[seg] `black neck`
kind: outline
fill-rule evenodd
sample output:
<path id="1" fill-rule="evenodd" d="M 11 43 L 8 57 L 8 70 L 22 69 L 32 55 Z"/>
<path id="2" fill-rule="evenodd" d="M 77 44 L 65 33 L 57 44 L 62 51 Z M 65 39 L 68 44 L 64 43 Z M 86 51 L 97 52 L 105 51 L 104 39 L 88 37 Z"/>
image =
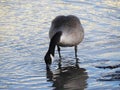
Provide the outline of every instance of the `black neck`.
<path id="1" fill-rule="evenodd" d="M 54 57 L 55 47 L 60 40 L 60 36 L 62 35 L 62 32 L 60 31 L 56 33 L 52 38 L 50 42 L 48 52 L 46 53 L 52 54 Z"/>

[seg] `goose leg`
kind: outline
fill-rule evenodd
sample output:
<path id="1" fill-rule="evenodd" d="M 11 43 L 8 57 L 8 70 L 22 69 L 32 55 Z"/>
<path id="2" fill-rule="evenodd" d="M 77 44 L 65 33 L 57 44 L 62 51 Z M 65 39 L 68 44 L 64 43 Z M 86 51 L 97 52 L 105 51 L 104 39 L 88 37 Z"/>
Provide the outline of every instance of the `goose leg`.
<path id="1" fill-rule="evenodd" d="M 57 45 L 57 46 L 59 57 L 61 59 L 60 47 Z"/>
<path id="2" fill-rule="evenodd" d="M 61 69 L 61 65 L 62 67 L 61 62 L 61 58 L 59 59 L 58 68 Z"/>
<path id="3" fill-rule="evenodd" d="M 77 66 L 79 58 L 77 58 L 77 46 L 75 46 L 75 54 L 76 64 Z"/>
<path id="4" fill-rule="evenodd" d="M 75 58 L 77 58 L 77 46 L 75 46 Z"/>

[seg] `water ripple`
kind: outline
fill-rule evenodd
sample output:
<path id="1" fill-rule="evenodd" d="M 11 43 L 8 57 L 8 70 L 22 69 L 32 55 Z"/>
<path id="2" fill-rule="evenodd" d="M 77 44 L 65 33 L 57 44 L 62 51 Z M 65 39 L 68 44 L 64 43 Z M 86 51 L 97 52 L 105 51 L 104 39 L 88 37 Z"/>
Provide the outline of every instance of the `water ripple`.
<path id="1" fill-rule="evenodd" d="M 107 73 L 111 72 L 113 73 L 120 70 L 119 69 L 105 70 L 100 69 L 95 67 L 104 65 L 106 66 L 114 64 L 118 64 L 120 60 L 120 19 L 120 7 L 119 9 L 120 4 L 119 1 L 109 0 L 100 0 L 102 1 L 94 0 L 62 0 L 57 1 L 45 0 L 42 1 L 38 0 L 31 0 L 27 1 L 23 0 L 19 1 L 20 0 L 1 0 L 0 3 L 0 62 L 0 89 L 15 90 L 21 89 L 24 90 L 53 90 L 57 88 L 60 84 L 62 89 L 76 88 L 74 86 L 79 85 L 77 80 L 81 81 L 79 83 L 82 88 L 93 90 L 94 89 L 117 89 L 119 88 L 119 84 L 116 80 L 112 82 L 101 81 L 97 80 Z M 51 67 L 51 71 L 47 71 L 45 65 L 44 60 L 44 56 L 48 48 L 49 44 L 49 39 L 48 34 L 49 28 L 51 24 L 52 19 L 58 15 L 67 15 L 72 14 L 76 15 L 80 19 L 85 31 L 85 37 L 82 43 L 78 47 L 78 54 L 79 62 L 78 60 L 79 68 L 74 67 L 76 64 L 76 60 L 74 57 L 74 48 L 69 47 L 67 48 L 61 48 L 62 59 L 61 62 L 62 66 L 60 70 L 58 63 L 59 63 L 59 57 L 56 49 L 55 54 L 55 62 L 54 60 Z M 82 71 L 84 72 L 83 69 L 85 69 L 85 72 L 83 76 L 80 76 Z M 66 75 L 68 74 L 72 75 L 69 77 Z M 81 84 L 82 81 L 85 84 L 83 85 Z M 57 83 L 62 82 L 61 84 Z"/>

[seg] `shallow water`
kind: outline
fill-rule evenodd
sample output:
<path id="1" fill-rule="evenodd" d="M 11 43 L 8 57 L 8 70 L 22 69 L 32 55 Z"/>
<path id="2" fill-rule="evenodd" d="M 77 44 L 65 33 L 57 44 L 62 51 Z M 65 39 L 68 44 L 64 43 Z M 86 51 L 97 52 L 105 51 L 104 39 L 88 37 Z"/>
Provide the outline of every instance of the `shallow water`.
<path id="1" fill-rule="evenodd" d="M 120 0 L 102 0 L 98 2 L 98 0 L 59 0 L 55 1 L 47 0 L 0 0 L 0 89 L 3 90 L 51 90 L 55 89 L 56 90 L 84 90 L 82 89 L 91 90 L 120 90 L 120 78 L 114 80 L 112 77 L 113 74 L 118 73 L 120 76 L 120 67 L 112 69 L 106 68 L 107 69 L 97 68 L 98 67 L 114 65 L 120 65 Z M 56 49 L 55 55 L 55 59 L 51 66 L 51 70 L 47 70 L 44 61 L 44 56 L 48 48 L 49 44 L 48 32 L 52 19 L 59 15 L 68 15 L 70 14 L 76 15 L 80 19 L 85 31 L 85 37 L 82 43 L 78 47 L 78 55 L 79 61 L 76 65 L 76 61 L 74 57 L 74 49 L 70 47 L 66 48 L 61 48 L 62 58 L 61 62 L 61 66 L 57 64 L 60 62 L 57 51 Z"/>

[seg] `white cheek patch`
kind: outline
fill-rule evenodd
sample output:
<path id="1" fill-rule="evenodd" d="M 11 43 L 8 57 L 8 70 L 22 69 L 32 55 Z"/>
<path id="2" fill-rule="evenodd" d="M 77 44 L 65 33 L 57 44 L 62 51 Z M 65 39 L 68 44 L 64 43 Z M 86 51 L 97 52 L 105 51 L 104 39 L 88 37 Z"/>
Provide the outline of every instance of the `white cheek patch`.
<path id="1" fill-rule="evenodd" d="M 54 58 L 52 54 L 50 54 L 50 56 L 52 60 L 53 62 L 54 60 Z"/>

